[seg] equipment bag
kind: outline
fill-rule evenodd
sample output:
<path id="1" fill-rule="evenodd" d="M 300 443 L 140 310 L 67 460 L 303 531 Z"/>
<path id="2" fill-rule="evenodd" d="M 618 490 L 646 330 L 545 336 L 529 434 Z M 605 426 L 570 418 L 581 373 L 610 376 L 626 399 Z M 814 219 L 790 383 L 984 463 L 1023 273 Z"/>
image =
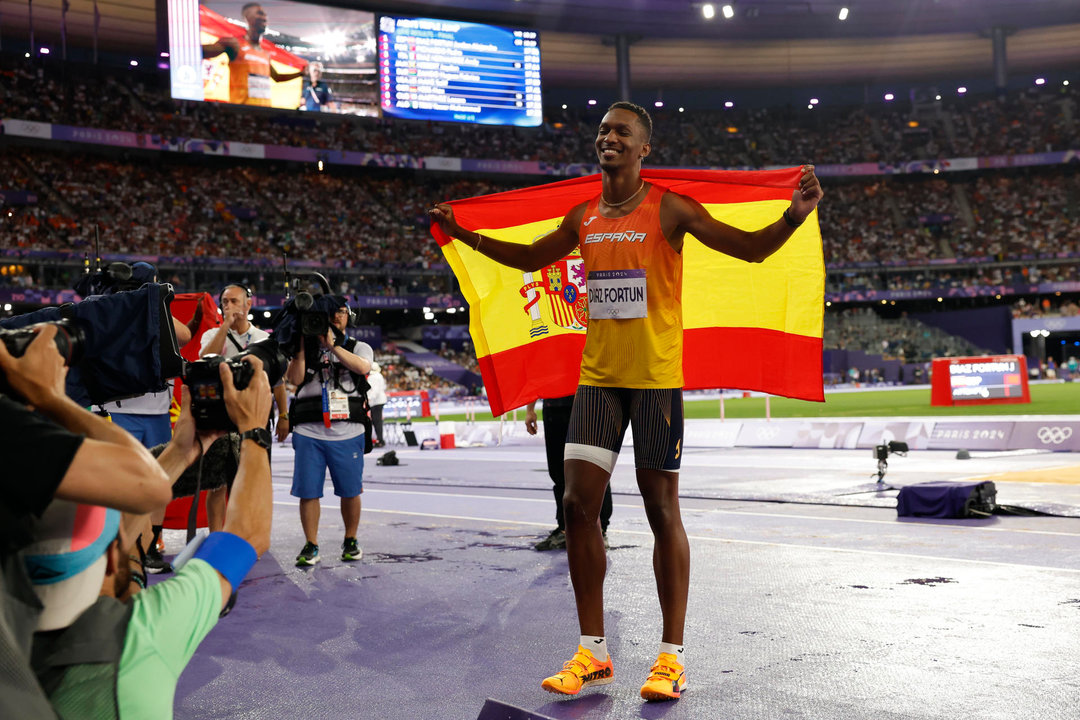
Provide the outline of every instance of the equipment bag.
<path id="1" fill-rule="evenodd" d="M 902 517 L 963 518 L 983 518 L 992 515 L 996 506 L 996 488 L 993 482 L 962 482 L 932 481 L 901 487 L 897 500 L 897 514 Z"/>

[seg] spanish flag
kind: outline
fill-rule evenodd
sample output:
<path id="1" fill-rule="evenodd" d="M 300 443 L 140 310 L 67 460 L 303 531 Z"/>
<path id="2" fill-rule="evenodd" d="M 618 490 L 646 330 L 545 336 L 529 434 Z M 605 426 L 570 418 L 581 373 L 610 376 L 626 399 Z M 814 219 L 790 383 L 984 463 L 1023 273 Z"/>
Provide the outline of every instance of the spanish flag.
<path id="1" fill-rule="evenodd" d="M 815 212 L 780 250 L 761 263 L 748 263 L 711 250 L 688 234 L 684 247 L 683 330 L 685 389 L 719 388 L 753 390 L 807 400 L 823 401 L 822 356 L 824 269 L 822 242 Z M 543 270 L 527 273 L 503 266 L 450 238 L 434 223 L 431 230 L 458 280 L 471 312 L 470 329 L 493 415 L 498 415 L 538 398 L 570 395 L 576 390 L 588 318 L 584 270 L 578 250 Z M 800 179 L 801 168 L 761 171 L 643 170 L 644 180 L 696 199 L 718 220 L 746 230 L 757 230 L 779 219 Z M 572 207 L 601 193 L 599 174 L 535 187 L 450 202 L 459 224 L 493 239 L 530 244 L 556 228 Z"/>

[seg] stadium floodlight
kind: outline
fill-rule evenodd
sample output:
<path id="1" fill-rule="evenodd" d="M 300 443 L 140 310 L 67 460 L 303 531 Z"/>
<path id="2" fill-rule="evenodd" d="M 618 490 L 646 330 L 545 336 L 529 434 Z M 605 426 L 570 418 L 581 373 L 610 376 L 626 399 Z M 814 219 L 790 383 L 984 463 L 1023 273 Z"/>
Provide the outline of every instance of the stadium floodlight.
<path id="1" fill-rule="evenodd" d="M 1067 86 L 1070 84 L 1069 81 L 1070 80 L 1065 80 L 1062 82 L 1063 86 Z"/>
<path id="2" fill-rule="evenodd" d="M 812 98 L 808 101 L 811 105 L 815 105 L 819 104 L 819 99 L 817 98 Z"/>
<path id="3" fill-rule="evenodd" d="M 566 104 L 562 104 L 562 109 L 565 110 L 567 109 L 567 105 Z"/>
<path id="4" fill-rule="evenodd" d="M 935 101 L 940 101 L 942 98 L 943 97 L 939 94 L 935 95 Z"/>
<path id="5" fill-rule="evenodd" d="M 595 106 L 597 103 L 598 102 L 594 99 L 589 99 L 588 101 L 588 105 L 591 106 Z"/>
<path id="6" fill-rule="evenodd" d="M 724 18 L 729 20 L 734 17 L 734 10 L 731 4 L 726 4 L 722 6 L 722 13 Z"/>
<path id="7" fill-rule="evenodd" d="M 683 113 L 685 110 L 685 108 L 683 107 L 679 107 L 678 110 L 678 112 Z"/>
<path id="8" fill-rule="evenodd" d="M 50 54 L 50 49 L 47 47 L 42 46 L 39 51 L 41 55 L 46 55 Z"/>
<path id="9" fill-rule="evenodd" d="M 966 86 L 961 86 L 957 88 L 957 93 L 961 95 L 965 94 L 968 90 Z"/>
<path id="10" fill-rule="evenodd" d="M 457 310 L 455 307 L 449 307 L 451 308 L 447 308 L 446 312 L 449 314 L 456 314 Z"/>
<path id="11" fill-rule="evenodd" d="M 839 21 L 845 21 L 848 17 L 849 13 L 849 9 L 846 7 L 841 7 L 838 17 Z"/>
<path id="12" fill-rule="evenodd" d="M 137 67 L 139 64 L 137 60 L 132 59 L 129 64 L 133 67 Z"/>
<path id="13" fill-rule="evenodd" d="M 12 310 L 12 306 L 9 302 L 4 305 L 4 311 L 10 312 Z"/>
<path id="14" fill-rule="evenodd" d="M 727 101 L 724 103 L 724 107 L 729 109 L 734 107 L 734 103 L 731 101 Z"/>
<path id="15" fill-rule="evenodd" d="M 893 93 L 886 93 L 884 96 L 884 101 L 889 102 L 893 101 L 895 97 Z"/>
<path id="16" fill-rule="evenodd" d="M 29 58 L 31 53 L 27 52 L 23 54 L 25 58 Z"/>
<path id="17" fill-rule="evenodd" d="M 810 110 L 814 109 L 814 105 L 812 104 L 808 104 L 808 109 Z"/>
<path id="18" fill-rule="evenodd" d="M 662 100 L 659 100 L 655 101 L 654 106 L 657 108 L 663 108 L 664 104 Z"/>
<path id="19" fill-rule="evenodd" d="M 1046 81 L 1045 78 L 1040 77 L 1040 78 L 1035 79 L 1035 84 L 1039 86 L 1044 85 Z"/>
<path id="20" fill-rule="evenodd" d="M 702 14 L 705 19 L 710 20 L 715 17 L 715 6 L 711 3 L 704 3 L 702 6 Z"/>
<path id="21" fill-rule="evenodd" d="M 166 58 L 170 57 L 170 53 L 166 51 L 159 52 L 159 56 L 163 58 Z"/>

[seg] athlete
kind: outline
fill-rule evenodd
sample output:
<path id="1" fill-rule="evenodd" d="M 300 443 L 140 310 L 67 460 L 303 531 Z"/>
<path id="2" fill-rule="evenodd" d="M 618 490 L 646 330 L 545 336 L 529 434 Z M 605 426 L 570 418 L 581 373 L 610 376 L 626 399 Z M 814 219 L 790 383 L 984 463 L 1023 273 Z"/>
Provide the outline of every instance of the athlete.
<path id="1" fill-rule="evenodd" d="M 303 69 L 293 73 L 279 73 L 272 65 L 270 52 L 262 47 L 261 40 L 267 28 L 267 15 L 260 3 L 246 3 L 242 8 L 242 14 L 248 26 L 248 32 L 242 37 L 222 37 L 214 43 L 202 46 L 204 58 L 209 59 L 226 52 L 229 58 L 230 82 L 230 103 L 271 107 L 272 89 L 271 82 L 285 82 L 302 77 L 304 73 Z"/>
<path id="2" fill-rule="evenodd" d="M 688 233 L 709 248 L 749 262 L 761 262 L 779 249 L 816 207 L 823 194 L 812 166 L 805 166 L 788 208 L 775 223 L 750 233 L 715 220 L 696 200 L 648 183 L 641 178 L 641 162 L 651 152 L 652 121 L 644 107 L 618 101 L 606 111 L 594 142 L 603 181 L 600 195 L 571 209 L 557 229 L 530 245 L 499 241 L 460 227 L 449 204 L 437 204 L 428 212 L 444 232 L 495 261 L 526 272 L 538 271 L 580 247 L 589 288 L 589 324 L 565 451 L 566 490 L 563 498 L 568 557 L 581 635 L 576 653 L 561 671 L 541 682 L 544 690 L 573 696 L 586 686 L 611 683 L 614 665 L 607 652 L 603 612 L 603 585 L 607 561 L 598 519 L 603 499 L 628 424 L 632 426 L 637 480 L 654 538 L 653 563 L 663 620 L 662 643 L 640 695 L 647 700 L 678 699 L 686 686 L 683 639 L 689 582 L 689 546 L 679 510 L 678 485 L 683 425 L 682 386 L 682 248 Z"/>

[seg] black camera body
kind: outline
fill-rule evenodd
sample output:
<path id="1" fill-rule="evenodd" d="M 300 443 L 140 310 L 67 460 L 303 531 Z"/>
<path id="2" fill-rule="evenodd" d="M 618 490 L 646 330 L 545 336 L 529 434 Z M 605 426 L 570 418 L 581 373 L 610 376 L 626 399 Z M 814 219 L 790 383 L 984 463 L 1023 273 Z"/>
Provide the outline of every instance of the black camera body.
<path id="1" fill-rule="evenodd" d="M 271 386 L 278 385 L 288 362 L 275 340 L 269 339 L 253 344 L 240 354 L 228 359 L 219 355 L 211 355 L 185 365 L 183 380 L 191 393 L 191 410 L 198 429 L 232 431 L 238 430 L 234 422 L 229 418 L 224 398 L 224 388 L 221 380 L 219 366 L 224 363 L 231 368 L 235 390 L 246 389 L 256 374 L 251 364 L 242 359 L 249 354 L 260 359 L 268 376 Z"/>
<path id="2" fill-rule="evenodd" d="M 301 335 L 305 337 L 325 337 L 331 326 L 327 312 L 317 308 L 314 298 L 309 292 L 299 292 L 296 296 L 294 302 L 297 313 L 298 323 Z"/>
<path id="3" fill-rule="evenodd" d="M 38 323 L 17 329 L 0 329 L 0 339 L 13 357 L 22 357 L 40 329 L 51 324 L 57 328 L 54 342 L 67 367 L 74 367 L 81 361 L 86 341 L 83 329 L 71 319 Z M 25 400 L 8 384 L 4 375 L 0 372 L 0 393 L 17 400 Z"/>

